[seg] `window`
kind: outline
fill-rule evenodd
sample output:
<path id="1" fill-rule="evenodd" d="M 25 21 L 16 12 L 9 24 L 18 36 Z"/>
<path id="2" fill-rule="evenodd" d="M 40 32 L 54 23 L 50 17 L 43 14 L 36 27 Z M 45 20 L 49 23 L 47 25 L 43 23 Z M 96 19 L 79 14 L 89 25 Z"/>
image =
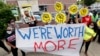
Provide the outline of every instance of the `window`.
<path id="1" fill-rule="evenodd" d="M 40 7 L 39 5 L 39 10 L 42 11 L 47 11 L 47 6 L 45 5 L 41 5 Z"/>

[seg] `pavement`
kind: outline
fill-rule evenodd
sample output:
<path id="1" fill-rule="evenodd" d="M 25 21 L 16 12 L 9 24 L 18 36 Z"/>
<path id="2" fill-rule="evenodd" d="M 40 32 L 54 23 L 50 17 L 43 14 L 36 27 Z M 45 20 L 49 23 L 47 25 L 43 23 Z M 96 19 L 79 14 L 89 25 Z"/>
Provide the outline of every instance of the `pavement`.
<path id="1" fill-rule="evenodd" d="M 100 44 L 99 44 L 96 42 L 91 42 L 88 52 L 88 56 L 100 56 Z M 26 53 L 26 56 L 59 56 L 57 55 L 48 54 L 42 53 Z M 0 50 L 0 56 L 13 56 L 12 53 L 8 54 L 7 55 L 7 51 L 6 53 L 1 47 Z M 84 53 L 84 47 L 83 45 L 82 51 L 80 55 L 81 56 L 85 56 Z M 22 56 L 21 52 L 20 51 L 19 49 L 18 51 L 18 56 Z M 8 49 L 10 50 L 10 47 L 4 42 Z"/>

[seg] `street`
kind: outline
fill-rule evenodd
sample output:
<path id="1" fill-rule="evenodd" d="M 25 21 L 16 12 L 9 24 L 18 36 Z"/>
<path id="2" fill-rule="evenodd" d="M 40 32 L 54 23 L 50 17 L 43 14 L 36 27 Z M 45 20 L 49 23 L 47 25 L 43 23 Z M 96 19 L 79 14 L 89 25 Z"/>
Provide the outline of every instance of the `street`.
<path id="1" fill-rule="evenodd" d="M 91 42 L 88 53 L 88 56 L 100 56 L 100 44 L 99 44 L 96 42 Z M 26 56 L 58 56 L 56 55 L 49 54 L 39 53 L 27 53 Z M 12 53 L 8 54 L 7 55 L 7 51 L 6 53 L 1 47 L 0 50 L 0 56 L 12 56 Z M 84 46 L 83 48 L 80 56 L 85 56 L 84 53 Z M 18 51 L 18 55 L 21 56 L 22 55 L 19 49 Z M 5 45 L 10 49 L 10 47 L 8 47 L 5 43 Z"/>

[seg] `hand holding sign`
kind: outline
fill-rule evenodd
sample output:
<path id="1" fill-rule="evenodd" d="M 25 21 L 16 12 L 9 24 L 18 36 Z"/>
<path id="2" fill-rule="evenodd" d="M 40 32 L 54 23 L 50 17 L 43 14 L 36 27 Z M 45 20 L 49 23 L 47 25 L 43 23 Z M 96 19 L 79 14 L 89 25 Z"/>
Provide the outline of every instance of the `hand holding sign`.
<path id="1" fill-rule="evenodd" d="M 57 15 L 56 13 L 55 20 L 57 23 L 64 23 L 66 20 L 66 15 L 63 13 L 58 13 Z"/>
<path id="2" fill-rule="evenodd" d="M 88 11 L 89 12 L 87 8 L 81 8 L 79 12 L 80 16 L 84 17 L 84 16 L 88 15 Z"/>
<path id="3" fill-rule="evenodd" d="M 54 6 L 55 10 L 58 12 L 63 10 L 64 8 L 62 3 L 60 2 L 56 2 L 56 4 Z"/>
<path id="4" fill-rule="evenodd" d="M 78 11 L 78 6 L 76 5 L 71 5 L 68 9 L 69 13 L 72 14 L 76 14 Z"/>
<path id="5" fill-rule="evenodd" d="M 52 19 L 52 17 L 50 13 L 48 12 L 44 12 L 42 15 L 42 21 L 45 23 L 50 23 L 50 22 Z"/>

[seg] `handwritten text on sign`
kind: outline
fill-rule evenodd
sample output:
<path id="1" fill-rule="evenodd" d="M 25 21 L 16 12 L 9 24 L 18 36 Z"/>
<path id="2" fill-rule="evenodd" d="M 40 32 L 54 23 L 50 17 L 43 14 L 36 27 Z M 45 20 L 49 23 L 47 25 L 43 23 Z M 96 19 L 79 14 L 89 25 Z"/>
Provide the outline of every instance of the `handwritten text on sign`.
<path id="1" fill-rule="evenodd" d="M 79 52 L 79 50 L 81 46 L 83 38 L 84 32 L 84 24 L 73 24 L 69 25 L 63 24 L 59 24 L 61 25 L 51 25 L 41 26 L 26 28 L 20 29 L 16 29 L 16 37 L 17 47 L 25 51 L 30 52 L 49 52 L 54 54 L 63 55 L 65 54 L 66 55 L 73 52 L 73 53 L 75 52 Z M 63 52 L 63 53 L 60 52 L 64 51 Z M 65 53 L 68 52 L 67 54 Z"/>

